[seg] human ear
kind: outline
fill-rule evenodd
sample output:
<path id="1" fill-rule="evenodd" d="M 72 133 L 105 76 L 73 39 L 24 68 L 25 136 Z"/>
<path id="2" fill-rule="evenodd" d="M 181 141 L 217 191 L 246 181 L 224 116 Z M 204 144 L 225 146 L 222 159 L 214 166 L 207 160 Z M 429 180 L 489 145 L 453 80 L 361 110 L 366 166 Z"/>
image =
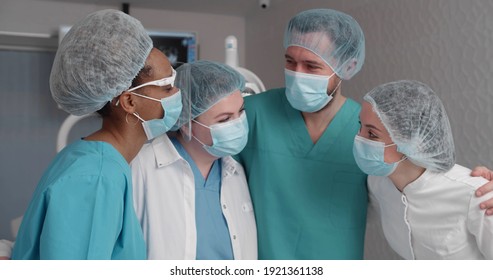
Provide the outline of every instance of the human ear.
<path id="1" fill-rule="evenodd" d="M 353 72 L 357 65 L 357 59 L 353 58 L 354 59 L 350 59 L 346 64 L 344 68 L 344 76 L 347 77 L 351 76 L 350 74 Z"/>
<path id="2" fill-rule="evenodd" d="M 118 106 L 120 106 L 126 113 L 133 114 L 136 110 L 136 105 L 134 95 L 133 95 L 129 92 L 125 91 L 117 98 Z"/>

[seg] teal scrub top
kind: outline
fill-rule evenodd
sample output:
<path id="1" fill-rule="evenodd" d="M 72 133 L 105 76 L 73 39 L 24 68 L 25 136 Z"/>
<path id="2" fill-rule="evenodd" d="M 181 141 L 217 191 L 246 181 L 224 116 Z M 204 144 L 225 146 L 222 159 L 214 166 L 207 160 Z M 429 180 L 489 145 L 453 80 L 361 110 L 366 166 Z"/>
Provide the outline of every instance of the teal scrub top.
<path id="1" fill-rule="evenodd" d="M 359 130 L 359 119 L 360 105 L 351 99 L 347 99 L 317 143 L 313 144 L 300 111 L 294 109 L 285 98 L 285 89 L 276 89 L 245 98 L 245 105 L 250 131 L 247 145 L 238 157 L 246 172 L 257 223 L 259 259 L 363 259 L 367 204 L 366 175 L 360 171 L 353 158 L 352 150 L 354 138 Z"/>
<path id="2" fill-rule="evenodd" d="M 24 217 L 14 246 L 12 259 L 146 259 L 146 248 L 142 232 L 133 207 L 131 171 L 128 164 L 121 154 L 110 144 L 103 142 L 78 140 L 61 151 L 52 162 L 38 184 Z"/>
<path id="3" fill-rule="evenodd" d="M 176 138 L 170 138 L 178 152 L 189 164 L 193 172 L 195 185 L 195 214 L 197 239 L 196 256 L 196 260 L 230 260 L 234 259 L 231 241 L 226 220 L 223 215 L 220 202 L 221 180 L 221 164 L 220 160 L 215 160 L 206 180 L 193 160 Z"/>

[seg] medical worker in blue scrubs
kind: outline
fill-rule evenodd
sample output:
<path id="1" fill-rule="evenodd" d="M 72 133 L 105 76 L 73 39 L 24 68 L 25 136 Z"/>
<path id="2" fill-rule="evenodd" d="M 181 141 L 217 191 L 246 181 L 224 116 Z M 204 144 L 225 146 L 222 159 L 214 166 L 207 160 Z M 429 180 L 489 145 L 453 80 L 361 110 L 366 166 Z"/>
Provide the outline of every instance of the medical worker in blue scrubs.
<path id="1" fill-rule="evenodd" d="M 22 222 L 13 251 L 12 259 L 146 259 L 146 249 L 141 229 L 134 210 L 133 202 L 131 172 L 129 164 L 145 142 L 164 133 L 174 125 L 181 111 L 181 97 L 178 90 L 173 86 L 174 71 L 165 55 L 153 47 L 152 41 L 139 21 L 121 12 L 114 10 L 103 10 L 91 14 L 73 26 L 64 38 L 56 54 L 50 78 L 50 86 L 53 98 L 60 107 L 70 114 L 83 115 L 97 111 L 102 117 L 102 128 L 90 135 L 69 145 L 57 155 L 39 182 Z"/>
<path id="2" fill-rule="evenodd" d="M 245 107 L 250 131 L 247 145 L 239 155 L 239 160 L 245 168 L 257 221 L 259 259 L 362 259 L 365 233 L 367 201 L 366 176 L 357 166 L 352 155 L 353 140 L 359 129 L 358 118 L 361 107 L 358 103 L 342 95 L 343 82 L 352 78 L 362 67 L 365 56 L 365 42 L 363 33 L 358 23 L 348 15 L 331 9 L 317 9 L 301 12 L 290 20 L 285 31 L 284 43 L 285 53 L 285 88 L 275 89 L 245 98 Z"/>
<path id="3" fill-rule="evenodd" d="M 176 85 L 181 89 L 184 109 L 173 130 L 178 130 L 177 134 L 163 135 L 146 144 L 131 163 L 134 186 L 134 195 L 136 212 L 142 226 L 149 259 L 257 259 L 257 237 L 254 213 L 243 168 L 230 156 L 240 152 L 247 142 L 248 126 L 243 105 L 242 91 L 245 83 L 243 77 L 231 67 L 211 61 L 198 61 L 178 67 Z"/>

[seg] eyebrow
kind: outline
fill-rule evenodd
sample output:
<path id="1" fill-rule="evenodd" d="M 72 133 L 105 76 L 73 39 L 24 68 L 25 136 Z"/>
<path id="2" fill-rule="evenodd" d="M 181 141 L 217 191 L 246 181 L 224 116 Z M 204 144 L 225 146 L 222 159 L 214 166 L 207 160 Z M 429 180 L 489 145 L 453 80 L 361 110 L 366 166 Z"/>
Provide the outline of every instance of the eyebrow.
<path id="1" fill-rule="evenodd" d="M 365 127 L 377 130 L 378 131 L 382 132 L 382 130 L 378 128 L 373 125 L 369 124 L 366 124 Z"/>
<path id="2" fill-rule="evenodd" d="M 216 119 L 217 119 L 221 117 L 227 115 L 231 115 L 235 113 L 233 112 L 226 112 L 222 113 L 218 115 L 215 117 L 213 118 Z M 241 105 L 240 110 L 244 109 L 244 102 L 243 100 L 242 107 Z"/>
<path id="3" fill-rule="evenodd" d="M 324 64 L 314 60 L 302 60 L 301 62 L 308 64 L 313 64 L 319 66 L 324 66 Z M 288 59 L 295 60 L 292 57 L 287 54 L 285 54 L 285 58 Z"/>

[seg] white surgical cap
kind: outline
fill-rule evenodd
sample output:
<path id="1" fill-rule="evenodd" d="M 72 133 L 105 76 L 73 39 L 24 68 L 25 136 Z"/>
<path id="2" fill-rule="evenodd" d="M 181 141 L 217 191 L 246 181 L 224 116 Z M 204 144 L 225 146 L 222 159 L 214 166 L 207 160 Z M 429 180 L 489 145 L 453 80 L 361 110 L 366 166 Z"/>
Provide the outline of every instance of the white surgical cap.
<path id="1" fill-rule="evenodd" d="M 189 64 L 185 64 L 177 68 L 177 76 L 175 82 L 175 86 L 181 90 L 183 106 L 182 112 L 177 122 L 171 130 L 177 130 L 197 117 L 208 110 L 222 99 L 228 96 L 238 90 L 243 91 L 245 84 L 244 77 L 238 72 L 231 67 L 220 63 L 204 60 L 200 60 Z"/>
<path id="2" fill-rule="evenodd" d="M 455 163 L 455 148 L 450 123 L 443 105 L 438 96 L 425 84 L 415 81 L 402 80 L 381 85 L 372 90 L 364 96 L 364 100 L 370 103 L 389 133 L 392 140 L 398 146 L 398 151 L 404 154 L 415 164 L 433 171 L 447 171 L 452 168 Z"/>
<path id="3" fill-rule="evenodd" d="M 54 99 L 61 108 L 69 113 L 76 115 L 82 115 L 94 112 L 102 108 L 109 101 L 131 86 L 132 81 L 143 67 L 153 45 L 152 41 L 144 28 L 138 20 L 122 12 L 115 10 L 102 10 L 91 14 L 73 26 L 63 39 L 56 54 L 50 77 L 50 88 Z"/>
<path id="4" fill-rule="evenodd" d="M 284 42 L 284 48 L 286 49 L 291 46 L 299 46 L 309 50 L 324 60 L 341 79 L 348 80 L 356 74 L 361 68 L 364 62 L 365 54 L 365 41 L 363 31 L 357 22 L 350 16 L 341 12 L 329 9 L 314 9 L 301 12 L 290 20 L 285 31 Z"/>

